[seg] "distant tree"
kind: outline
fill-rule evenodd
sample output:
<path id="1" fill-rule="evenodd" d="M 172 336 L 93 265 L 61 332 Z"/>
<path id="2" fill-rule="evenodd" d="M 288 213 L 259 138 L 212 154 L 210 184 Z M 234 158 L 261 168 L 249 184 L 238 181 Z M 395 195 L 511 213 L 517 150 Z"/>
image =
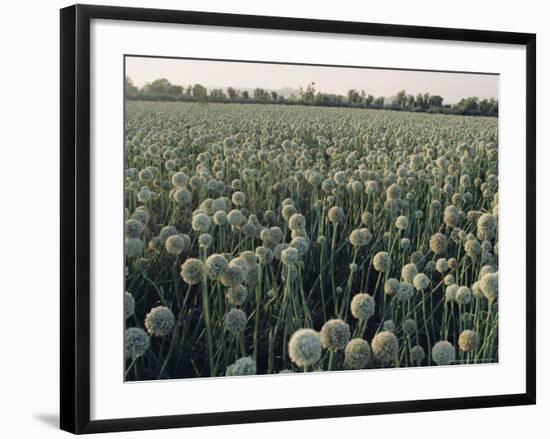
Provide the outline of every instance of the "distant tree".
<path id="1" fill-rule="evenodd" d="M 366 97 L 365 102 L 366 107 L 371 107 L 375 99 L 373 95 L 370 94 Z"/>
<path id="2" fill-rule="evenodd" d="M 245 91 L 242 91 L 242 95 L 243 99 L 248 100 L 249 98 L 249 92 L 247 90 L 243 90 Z"/>
<path id="3" fill-rule="evenodd" d="M 312 82 L 307 85 L 306 89 L 300 88 L 300 96 L 303 103 L 307 105 L 311 105 L 314 104 L 315 100 L 315 82 Z"/>
<path id="4" fill-rule="evenodd" d="M 208 93 L 206 88 L 200 84 L 199 85 L 198 83 L 193 85 L 192 90 L 192 95 L 196 100 L 204 102 L 207 98 L 207 93 Z"/>
<path id="5" fill-rule="evenodd" d="M 462 99 L 456 104 L 456 109 L 458 113 L 462 114 L 473 115 L 477 114 L 479 110 L 478 98 L 474 96 Z"/>
<path id="6" fill-rule="evenodd" d="M 415 101 L 415 106 L 417 109 L 421 109 L 424 108 L 424 99 L 422 94 L 420 93 L 419 92 L 416 96 Z"/>
<path id="7" fill-rule="evenodd" d="M 393 104 L 394 107 L 402 109 L 406 107 L 407 99 L 405 90 L 402 90 L 398 92 L 394 101 Z"/>
<path id="8" fill-rule="evenodd" d="M 376 98 L 373 102 L 373 106 L 376 108 L 382 108 L 384 107 L 384 103 L 385 99 L 386 98 L 382 97 L 384 96 Z"/>
<path id="9" fill-rule="evenodd" d="M 125 78 L 125 94 L 126 98 L 132 99 L 138 96 L 139 91 L 138 87 L 134 85 L 132 80 L 127 75 Z"/>
<path id="10" fill-rule="evenodd" d="M 269 101 L 270 97 L 270 93 L 264 89 L 260 88 L 255 88 L 253 92 L 254 101 L 255 100 L 261 102 L 265 102 Z"/>
<path id="11" fill-rule="evenodd" d="M 351 106 L 356 106 L 360 104 L 361 102 L 361 97 L 360 93 L 356 90 L 354 89 L 350 89 L 347 94 L 348 104 Z"/>
<path id="12" fill-rule="evenodd" d="M 210 96 L 212 99 L 217 101 L 226 100 L 227 97 L 224 92 L 223 89 L 219 88 L 215 89 L 212 89 L 210 93 Z"/>
<path id="13" fill-rule="evenodd" d="M 429 107 L 433 109 L 438 109 L 442 107 L 443 103 L 443 97 L 442 97 L 438 95 L 431 95 L 429 99 Z"/>
<path id="14" fill-rule="evenodd" d="M 183 91 L 183 86 L 173 85 L 165 78 L 159 78 L 150 83 L 148 83 L 144 86 L 143 91 L 145 94 L 152 95 L 178 96 L 182 95 Z"/>
<path id="15" fill-rule="evenodd" d="M 278 93 L 274 91 L 271 91 L 271 97 L 273 101 L 277 101 L 278 99 Z"/>
<path id="16" fill-rule="evenodd" d="M 235 99 L 239 96 L 239 91 L 236 89 L 232 87 L 228 87 L 227 90 L 227 95 L 228 95 L 230 99 L 234 100 Z"/>
<path id="17" fill-rule="evenodd" d="M 492 98 L 488 100 L 484 99 L 479 102 L 479 112 L 481 115 L 490 116 L 494 116 L 498 115 L 498 102 L 494 99 Z"/>
<path id="18" fill-rule="evenodd" d="M 415 95 L 409 94 L 406 99 L 406 105 L 408 109 L 414 109 L 415 105 L 415 100 L 414 96 Z"/>

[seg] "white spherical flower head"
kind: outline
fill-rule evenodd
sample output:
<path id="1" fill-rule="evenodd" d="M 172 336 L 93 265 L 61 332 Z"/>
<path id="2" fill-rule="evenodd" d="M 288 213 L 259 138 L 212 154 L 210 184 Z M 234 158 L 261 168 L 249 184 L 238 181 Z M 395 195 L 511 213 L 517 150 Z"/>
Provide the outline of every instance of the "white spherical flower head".
<path id="1" fill-rule="evenodd" d="M 272 262 L 274 255 L 271 249 L 267 247 L 263 246 L 258 246 L 255 251 L 255 253 L 258 259 L 258 262 L 262 265 L 268 264 Z"/>
<path id="2" fill-rule="evenodd" d="M 246 199 L 245 194 L 239 191 L 232 193 L 231 201 L 237 206 L 241 206 L 244 205 Z"/>
<path id="3" fill-rule="evenodd" d="M 210 217 L 207 215 L 203 213 L 199 213 L 199 214 L 194 215 L 192 221 L 192 229 L 198 232 L 203 232 L 203 233 L 208 231 L 211 223 Z"/>
<path id="4" fill-rule="evenodd" d="M 468 287 L 464 286 L 460 286 L 456 291 L 456 296 L 455 294 L 456 301 L 458 304 L 462 305 L 466 305 L 471 302 L 472 295 L 471 291 Z"/>
<path id="5" fill-rule="evenodd" d="M 454 275 L 450 274 L 449 274 L 445 276 L 443 280 L 445 285 L 448 286 L 452 285 L 455 283 L 455 279 Z"/>
<path id="6" fill-rule="evenodd" d="M 176 228 L 172 226 L 164 226 L 159 233 L 159 238 L 160 240 L 162 245 L 164 245 L 166 241 L 170 236 L 178 234 L 178 232 Z"/>
<path id="7" fill-rule="evenodd" d="M 136 209 L 132 215 L 132 219 L 139 220 L 137 221 L 141 222 L 144 226 L 148 224 L 150 217 L 149 213 L 145 207 L 141 206 L 137 208 Z"/>
<path id="8" fill-rule="evenodd" d="M 315 331 L 311 329 L 299 329 L 291 337 L 288 344 L 288 350 L 291 361 L 300 367 L 305 367 L 313 365 L 321 358 L 322 350 L 322 346 L 319 334 Z"/>
<path id="9" fill-rule="evenodd" d="M 388 279 L 387 279 L 384 285 L 384 293 L 389 296 L 393 296 L 397 294 L 399 287 L 400 282 L 396 279 L 394 278 L 390 278 Z"/>
<path id="10" fill-rule="evenodd" d="M 186 188 L 182 187 L 177 189 L 172 193 L 172 197 L 175 202 L 180 206 L 190 206 L 192 202 L 192 195 L 190 191 Z"/>
<path id="11" fill-rule="evenodd" d="M 245 330 L 247 322 L 247 316 L 245 312 L 241 310 L 236 308 L 232 308 L 226 315 L 224 319 L 224 324 L 226 329 L 232 333 L 235 334 L 241 333 Z"/>
<path id="12" fill-rule="evenodd" d="M 458 210 L 455 206 L 451 205 L 445 208 L 444 215 L 444 221 L 447 226 L 452 227 L 457 227 L 459 222 L 459 214 Z"/>
<path id="13" fill-rule="evenodd" d="M 228 261 L 223 255 L 219 254 L 212 254 L 207 258 L 205 262 L 207 275 L 212 280 L 217 280 L 228 266 Z"/>
<path id="14" fill-rule="evenodd" d="M 199 237 L 198 241 L 199 247 L 204 248 L 209 248 L 211 245 L 213 241 L 212 235 L 211 235 L 207 233 L 202 233 Z"/>
<path id="15" fill-rule="evenodd" d="M 394 183 L 387 188 L 386 192 L 386 196 L 387 200 L 391 200 L 398 199 L 401 197 L 402 192 L 402 188 L 398 184 Z"/>
<path id="16" fill-rule="evenodd" d="M 418 269 L 415 263 L 409 263 L 402 267 L 401 274 L 403 280 L 408 283 L 413 284 L 415 276 L 418 274 Z"/>
<path id="17" fill-rule="evenodd" d="M 360 247 L 363 246 L 367 245 L 370 240 L 372 236 L 368 230 L 369 229 L 363 228 L 361 229 L 357 229 L 352 231 L 349 238 L 350 243 L 354 246 Z"/>
<path id="18" fill-rule="evenodd" d="M 486 298 L 490 301 L 494 301 L 498 296 L 498 273 L 487 273 L 481 278 L 480 283 L 480 288 Z"/>
<path id="19" fill-rule="evenodd" d="M 408 226 L 408 219 L 406 216 L 400 215 L 402 216 L 398 216 L 395 222 L 395 227 L 400 230 L 406 230 Z"/>
<path id="20" fill-rule="evenodd" d="M 477 223 L 477 227 L 478 237 L 483 240 L 489 240 L 493 238 L 495 234 L 497 226 L 496 218 L 492 214 L 488 213 L 483 213 L 478 219 Z"/>
<path id="21" fill-rule="evenodd" d="M 125 334 L 125 342 L 124 344 L 125 354 L 127 358 L 135 359 L 144 355 L 149 348 L 150 344 L 150 340 L 149 336 L 143 329 L 134 327 L 126 329 Z"/>
<path id="22" fill-rule="evenodd" d="M 226 376 L 236 376 L 255 375 L 257 372 L 257 367 L 255 361 L 250 357 L 244 357 L 239 359 L 234 363 L 228 366 L 226 370 Z"/>
<path id="23" fill-rule="evenodd" d="M 237 209 L 233 209 L 227 214 L 227 218 L 228 222 L 231 226 L 241 226 L 245 224 L 247 220 L 243 213 L 239 210 Z"/>
<path id="24" fill-rule="evenodd" d="M 247 299 L 248 295 L 248 291 L 244 285 L 240 284 L 230 288 L 226 292 L 226 297 L 229 303 L 234 306 L 242 306 Z"/>
<path id="25" fill-rule="evenodd" d="M 187 243 L 185 239 L 179 234 L 168 237 L 166 241 L 165 246 L 167 253 L 175 255 L 178 255 L 182 253 L 187 250 Z"/>
<path id="26" fill-rule="evenodd" d="M 445 290 L 445 297 L 447 302 L 455 302 L 456 300 L 456 295 L 459 289 L 458 285 L 454 284 L 447 286 Z"/>
<path id="27" fill-rule="evenodd" d="M 432 358 L 434 362 L 438 365 L 449 365 L 455 361 L 455 348 L 450 342 L 446 341 L 438 341 L 432 348 Z"/>
<path id="28" fill-rule="evenodd" d="M 365 368 L 368 364 L 370 360 L 372 355 L 370 346 L 366 340 L 360 338 L 356 338 L 349 341 L 345 348 L 345 364 L 348 368 L 353 369 L 361 369 Z"/>
<path id="29" fill-rule="evenodd" d="M 477 333 L 472 330 L 466 329 L 461 332 L 459 336 L 458 343 L 460 350 L 464 352 L 471 352 L 476 351 L 479 345 L 479 337 Z"/>
<path id="30" fill-rule="evenodd" d="M 375 255 L 372 262 L 375 269 L 380 272 L 386 272 L 390 270 L 391 266 L 391 258 L 387 252 L 381 252 L 375 253 Z"/>
<path id="31" fill-rule="evenodd" d="M 347 178 L 345 172 L 341 171 L 337 171 L 334 175 L 334 180 L 337 184 L 341 186 L 345 185 Z"/>
<path id="32" fill-rule="evenodd" d="M 305 229 L 306 225 L 306 220 L 305 218 L 302 214 L 296 213 L 290 217 L 288 221 L 288 225 L 290 230 L 296 230 Z"/>
<path id="33" fill-rule="evenodd" d="M 129 238 L 139 238 L 143 232 L 144 230 L 144 224 L 136 219 L 130 219 L 126 221 L 125 226 L 126 236 Z"/>
<path id="34" fill-rule="evenodd" d="M 421 364 L 425 357 L 425 352 L 421 345 L 416 345 L 411 349 L 410 354 L 411 358 L 411 362 L 415 363 L 417 366 L 421 365 Z"/>
<path id="35" fill-rule="evenodd" d="M 395 298 L 400 302 L 406 302 L 410 300 L 414 295 L 414 288 L 412 284 L 408 282 L 400 282 L 399 285 Z"/>
<path id="36" fill-rule="evenodd" d="M 403 329 L 403 332 L 407 335 L 411 336 L 415 334 L 416 334 L 417 328 L 417 324 L 415 320 L 409 318 L 404 321 L 402 325 Z"/>
<path id="37" fill-rule="evenodd" d="M 281 251 L 281 253 L 280 258 L 282 263 L 286 265 L 296 265 L 299 260 L 299 254 L 297 249 L 293 247 L 288 247 Z"/>
<path id="38" fill-rule="evenodd" d="M 131 257 L 137 257 L 143 255 L 144 245 L 143 241 L 139 238 L 127 238 L 125 241 L 125 250 L 126 256 Z"/>
<path id="39" fill-rule="evenodd" d="M 200 283 L 202 279 L 204 272 L 204 266 L 201 260 L 194 258 L 188 258 L 181 266 L 181 270 L 180 275 L 185 282 L 190 285 L 194 285 Z"/>
<path id="40" fill-rule="evenodd" d="M 367 321 L 374 315 L 375 309 L 375 302 L 373 297 L 368 294 L 364 293 L 359 293 L 354 296 L 351 302 L 350 307 L 352 315 L 358 320 Z"/>
<path id="41" fill-rule="evenodd" d="M 402 238 L 399 243 L 399 245 L 400 249 L 404 250 L 408 250 L 411 246 L 411 242 L 409 238 Z"/>
<path id="42" fill-rule="evenodd" d="M 125 319 L 127 319 L 133 315 L 134 315 L 135 309 L 135 300 L 132 295 L 128 292 L 126 291 L 124 294 L 124 309 Z"/>
<path id="43" fill-rule="evenodd" d="M 235 265 L 230 265 L 220 274 L 219 280 L 224 286 L 229 287 L 234 287 L 244 282 L 248 272 L 244 270 L 241 266 Z"/>
<path id="44" fill-rule="evenodd" d="M 167 307 L 163 306 L 158 306 L 151 309 L 149 313 L 146 315 L 145 322 L 145 326 L 149 334 L 153 336 L 161 337 L 166 335 L 170 332 L 173 327 L 175 323 L 175 319 L 174 315 L 171 310 Z"/>
<path id="45" fill-rule="evenodd" d="M 321 344 L 325 348 L 332 351 L 341 350 L 345 348 L 351 336 L 349 325 L 342 320 L 338 319 L 331 319 L 322 326 L 320 333 Z"/>
<path id="46" fill-rule="evenodd" d="M 215 212 L 213 216 L 213 221 L 215 225 L 221 226 L 227 224 L 228 220 L 228 218 L 226 212 L 220 210 L 216 212 Z"/>
<path id="47" fill-rule="evenodd" d="M 185 173 L 181 172 L 177 172 L 172 175 L 171 181 L 174 186 L 180 188 L 182 188 L 186 186 L 189 180 L 189 178 Z"/>
<path id="48" fill-rule="evenodd" d="M 291 240 L 290 246 L 294 248 L 298 251 L 300 257 L 302 258 L 308 253 L 310 245 L 310 243 L 309 239 L 302 237 L 296 237 Z"/>
<path id="49" fill-rule="evenodd" d="M 341 207 L 340 207 L 335 206 L 328 210 L 328 218 L 331 223 L 336 224 L 342 223 L 344 221 L 345 217 L 344 213 Z"/>
<path id="50" fill-rule="evenodd" d="M 447 252 L 448 242 L 447 237 L 441 233 L 438 232 L 431 236 L 429 241 L 429 245 L 430 249 L 434 254 L 439 255 L 443 255 Z"/>
<path id="51" fill-rule="evenodd" d="M 480 279 L 486 274 L 495 272 L 495 269 L 490 265 L 484 265 L 480 270 L 478 279 Z"/>
<path id="52" fill-rule="evenodd" d="M 413 285 L 418 291 L 422 291 L 426 290 L 429 286 L 430 285 L 430 281 L 428 277 L 424 274 L 423 273 L 419 273 L 414 276 L 413 281 Z"/>
<path id="53" fill-rule="evenodd" d="M 436 261 L 436 265 L 435 267 L 438 272 L 442 274 L 443 274 L 448 271 L 448 263 L 446 259 L 445 258 L 441 258 Z"/>
<path id="54" fill-rule="evenodd" d="M 379 361 L 386 362 L 390 362 L 396 358 L 399 347 L 399 343 L 397 338 L 392 332 L 388 331 L 382 331 L 375 335 L 371 343 L 371 347 L 374 355 Z"/>

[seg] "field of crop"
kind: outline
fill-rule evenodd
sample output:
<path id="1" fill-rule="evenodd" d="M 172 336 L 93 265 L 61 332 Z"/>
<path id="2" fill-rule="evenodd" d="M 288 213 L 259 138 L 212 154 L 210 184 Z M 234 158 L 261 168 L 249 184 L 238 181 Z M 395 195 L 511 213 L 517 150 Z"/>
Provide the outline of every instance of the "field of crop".
<path id="1" fill-rule="evenodd" d="M 498 120 L 494 118 L 437 115 L 381 110 L 248 104 L 159 103 L 130 101 L 126 104 L 125 185 L 126 226 L 125 231 L 126 289 L 124 293 L 126 380 L 141 380 L 379 368 L 469 364 L 498 361 Z"/>

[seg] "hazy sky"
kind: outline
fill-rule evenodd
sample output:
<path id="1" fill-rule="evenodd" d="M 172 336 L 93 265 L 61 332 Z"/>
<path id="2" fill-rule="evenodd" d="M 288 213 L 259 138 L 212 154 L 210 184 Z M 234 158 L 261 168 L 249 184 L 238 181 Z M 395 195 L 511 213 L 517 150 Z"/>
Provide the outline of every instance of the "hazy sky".
<path id="1" fill-rule="evenodd" d="M 309 82 L 314 81 L 316 90 L 328 93 L 333 93 L 345 95 L 349 89 L 365 90 L 368 95 L 391 97 L 404 88 L 409 94 L 426 93 L 444 96 L 444 103 L 457 103 L 462 97 L 477 96 L 481 98 L 498 98 L 498 75 L 489 75 L 377 69 L 283 65 L 279 64 L 211 61 L 153 58 L 126 57 L 126 75 L 130 77 L 138 87 L 159 78 L 165 78 L 175 85 L 187 85 L 197 83 L 210 87 L 261 88 L 275 90 L 287 87 L 297 89 L 301 86 L 305 88 Z"/>

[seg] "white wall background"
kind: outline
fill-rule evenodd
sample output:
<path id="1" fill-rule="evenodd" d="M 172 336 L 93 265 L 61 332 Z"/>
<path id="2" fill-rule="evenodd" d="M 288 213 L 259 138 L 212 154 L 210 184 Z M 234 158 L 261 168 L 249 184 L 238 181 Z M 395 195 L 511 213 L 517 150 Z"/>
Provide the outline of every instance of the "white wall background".
<path id="1" fill-rule="evenodd" d="M 71 3 L 57 0 L 44 1 L 28 0 L 3 5 L 0 24 L 1 65 L 0 70 L 0 305 L 0 433 L 5 437 L 30 437 L 51 438 L 67 435 L 58 430 L 58 363 L 59 209 L 58 98 L 59 92 L 58 9 Z M 245 438 L 314 437 L 318 439 L 345 435 L 419 438 L 508 437 L 521 436 L 531 431 L 542 431 L 548 424 L 546 417 L 550 410 L 550 380 L 544 374 L 549 352 L 548 344 L 550 326 L 545 319 L 545 292 L 550 283 L 543 275 L 550 260 L 543 250 L 550 244 L 550 235 L 544 226 L 549 221 L 550 209 L 544 204 L 550 193 L 550 174 L 544 170 L 550 165 L 550 154 L 542 148 L 548 138 L 546 122 L 550 113 L 542 104 L 550 101 L 550 88 L 543 78 L 549 78 L 550 44 L 549 12 L 543 2 L 531 0 L 506 4 L 495 0 L 462 0 L 458 2 L 390 0 L 383 2 L 360 2 L 351 0 L 304 2 L 279 0 L 263 4 L 253 0 L 123 1 L 104 0 L 97 3 L 104 4 L 332 19 L 527 32 L 537 33 L 538 57 L 538 265 L 538 345 L 539 349 L 538 402 L 537 406 L 293 422 L 130 433 L 123 436 L 166 438 L 176 437 L 203 438 L 236 437 Z M 103 437 L 123 437 L 112 434 Z"/>

